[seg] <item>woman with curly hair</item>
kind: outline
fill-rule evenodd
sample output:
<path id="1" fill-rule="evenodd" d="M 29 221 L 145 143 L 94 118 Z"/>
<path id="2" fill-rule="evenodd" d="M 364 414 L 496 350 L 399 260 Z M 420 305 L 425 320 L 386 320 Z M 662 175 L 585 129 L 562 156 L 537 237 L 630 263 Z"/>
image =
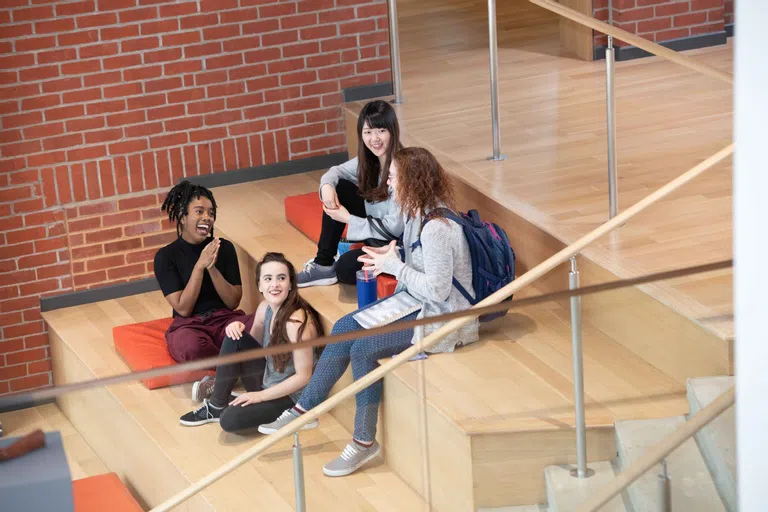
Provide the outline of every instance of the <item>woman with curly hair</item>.
<path id="1" fill-rule="evenodd" d="M 385 272 L 398 278 L 397 292 L 406 291 L 420 303 L 421 309 L 400 320 L 404 321 L 468 309 L 471 305 L 453 285 L 454 278 L 472 295 L 472 266 L 468 243 L 460 225 L 444 217 L 444 209 L 453 207 L 453 189 L 448 175 L 429 151 L 421 148 L 407 148 L 397 152 L 390 167 L 389 182 L 405 219 L 404 243 L 405 261 L 401 261 L 395 242 L 381 248 L 365 247 L 359 261 L 377 274 Z M 259 427 L 260 432 L 270 434 L 324 401 L 351 361 L 354 380 L 359 379 L 377 367 L 377 360 L 400 353 L 425 336 L 441 327 L 443 323 L 434 323 L 424 327 L 377 336 L 365 336 L 349 341 L 327 346 L 308 385 L 294 407 L 287 410 L 273 423 Z M 356 413 L 353 439 L 339 456 L 324 467 L 324 473 L 329 476 L 342 476 L 350 474 L 375 457 L 380 451 L 375 435 L 382 384 L 380 380 L 356 394 Z M 458 346 L 478 341 L 478 324 L 476 320 L 446 337 L 429 352 L 451 352 Z M 353 317 L 356 312 L 341 318 L 333 327 L 333 334 L 361 330 L 360 326 Z"/>
<path id="2" fill-rule="evenodd" d="M 364 253 L 359 249 L 348 251 L 334 261 L 343 232 L 347 227 L 347 238 L 352 241 L 359 241 L 374 247 L 385 246 L 391 240 L 399 238 L 402 233 L 403 225 L 399 210 L 391 196 L 388 181 L 389 169 L 394 153 L 402 147 L 399 137 L 399 124 L 393 107 L 385 101 L 378 100 L 367 103 L 361 110 L 357 122 L 358 144 L 358 156 L 343 164 L 332 167 L 320 178 L 320 198 L 323 204 L 322 226 L 316 256 L 308 262 L 298 276 L 298 287 L 330 285 L 340 282 L 346 284 L 356 284 L 356 272 L 363 266 L 357 258 Z"/>
<path id="3" fill-rule="evenodd" d="M 251 319 L 243 311 L 235 309 L 239 305 L 242 294 L 241 278 L 234 246 L 230 241 L 213 237 L 216 214 L 216 202 L 210 190 L 185 180 L 173 187 L 167 195 L 161 208 L 176 225 L 177 239 L 159 250 L 154 257 L 154 272 L 164 296 L 173 309 L 173 320 L 165 335 L 171 357 L 180 362 L 216 356 L 219 352 L 224 337 L 226 325 L 234 321 L 246 322 L 250 329 Z"/>
<path id="4" fill-rule="evenodd" d="M 275 420 L 285 409 L 293 406 L 311 377 L 315 359 L 312 347 L 301 348 L 301 342 L 323 335 L 323 328 L 318 312 L 300 296 L 297 289 L 295 269 L 282 253 L 269 252 L 257 263 L 255 272 L 258 288 L 264 299 L 256 310 L 253 325 L 249 330 L 241 320 L 230 323 L 226 328 L 226 335 L 220 353 L 224 355 L 263 347 L 293 344 L 299 344 L 295 352 L 266 357 L 266 368 L 262 359 L 218 366 L 213 387 L 199 382 L 197 387 L 205 389 L 202 406 L 180 417 L 180 424 L 187 426 L 196 426 L 219 421 L 222 429 L 228 432 L 241 432 Z M 247 392 L 232 399 L 231 394 L 238 378 L 242 380 Z"/>

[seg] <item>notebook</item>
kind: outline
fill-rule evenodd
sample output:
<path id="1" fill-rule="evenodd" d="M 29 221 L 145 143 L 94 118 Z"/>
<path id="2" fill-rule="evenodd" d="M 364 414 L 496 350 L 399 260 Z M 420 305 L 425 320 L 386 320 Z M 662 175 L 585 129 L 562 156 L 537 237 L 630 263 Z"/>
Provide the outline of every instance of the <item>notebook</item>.
<path id="1" fill-rule="evenodd" d="M 355 319 L 362 328 L 369 329 L 386 325 L 403 318 L 421 309 L 422 304 L 405 291 L 400 291 L 374 305 L 353 315 L 354 321 Z"/>

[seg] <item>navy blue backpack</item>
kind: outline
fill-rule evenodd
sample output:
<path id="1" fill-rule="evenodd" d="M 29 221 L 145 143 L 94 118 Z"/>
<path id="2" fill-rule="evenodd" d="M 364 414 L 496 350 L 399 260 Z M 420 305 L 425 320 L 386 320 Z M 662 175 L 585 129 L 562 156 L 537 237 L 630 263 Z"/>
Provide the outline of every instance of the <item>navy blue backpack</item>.
<path id="1" fill-rule="evenodd" d="M 515 279 L 515 255 L 505 231 L 496 224 L 482 221 L 477 210 L 473 209 L 466 213 L 458 213 L 446 208 L 439 208 L 440 213 L 445 217 L 461 225 L 470 250 L 473 274 L 473 283 L 474 299 L 460 283 L 453 277 L 453 284 L 471 305 L 475 305 Z M 480 322 L 486 322 L 505 315 L 505 311 L 480 316 Z M 423 221 L 422 228 L 428 222 L 437 217 L 429 216 Z M 412 250 L 422 245 L 419 239 L 412 246 Z M 511 296 L 504 301 L 512 300 Z"/>

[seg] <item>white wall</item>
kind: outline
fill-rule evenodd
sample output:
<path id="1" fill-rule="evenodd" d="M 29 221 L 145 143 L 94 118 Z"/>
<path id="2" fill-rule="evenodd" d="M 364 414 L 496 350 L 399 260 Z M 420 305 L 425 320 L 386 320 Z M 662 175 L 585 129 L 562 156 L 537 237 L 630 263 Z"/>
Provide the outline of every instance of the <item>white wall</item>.
<path id="1" fill-rule="evenodd" d="M 768 18 L 768 0 L 735 0 L 735 131 L 734 206 L 735 308 L 737 419 L 739 498 L 741 512 L 763 512 L 768 510 L 768 141 Z"/>

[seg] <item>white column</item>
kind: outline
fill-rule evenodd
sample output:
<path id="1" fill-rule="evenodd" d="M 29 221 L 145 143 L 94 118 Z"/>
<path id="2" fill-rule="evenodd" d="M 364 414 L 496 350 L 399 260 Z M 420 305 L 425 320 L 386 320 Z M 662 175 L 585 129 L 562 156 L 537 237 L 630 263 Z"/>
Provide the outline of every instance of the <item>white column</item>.
<path id="1" fill-rule="evenodd" d="M 734 280 L 735 322 L 735 366 L 737 393 L 736 419 L 740 512 L 762 512 L 768 509 L 768 369 L 768 245 L 768 140 L 768 42 L 765 36 L 768 19 L 768 2 L 764 0 L 736 0 L 735 5 L 736 35 L 734 39 L 735 57 L 735 117 L 734 134 L 736 145 L 734 163 L 734 240 L 735 274 Z"/>

